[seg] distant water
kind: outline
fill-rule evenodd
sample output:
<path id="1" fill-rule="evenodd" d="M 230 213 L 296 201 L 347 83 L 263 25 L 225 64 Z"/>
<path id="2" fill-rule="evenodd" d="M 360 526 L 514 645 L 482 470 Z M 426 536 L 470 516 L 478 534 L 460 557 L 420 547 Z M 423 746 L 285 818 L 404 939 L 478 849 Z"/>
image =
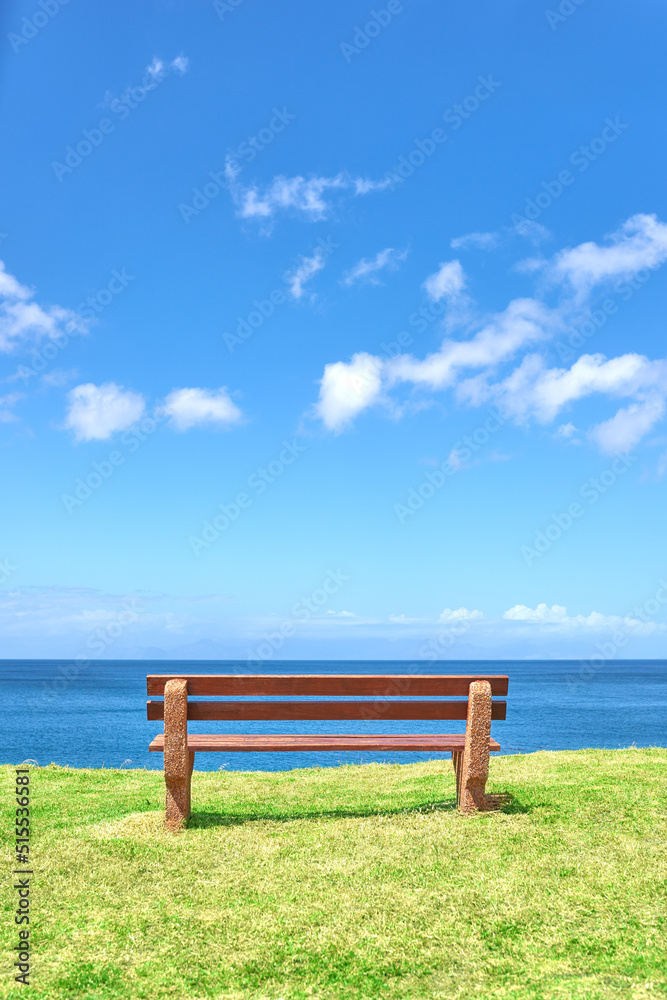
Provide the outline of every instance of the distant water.
<path id="1" fill-rule="evenodd" d="M 31 758 L 43 766 L 51 762 L 76 767 L 118 767 L 162 769 L 162 754 L 148 753 L 148 743 L 161 729 L 161 723 L 146 721 L 146 673 L 248 673 L 244 661 L 96 661 L 72 677 L 71 661 L 0 661 L 2 700 L 0 762 L 16 764 Z M 492 732 L 506 754 L 594 747 L 667 746 L 667 660 L 605 662 L 588 678 L 580 674 L 580 661 L 443 661 L 436 665 L 419 663 L 419 673 L 509 674 L 508 721 L 492 723 Z M 410 753 L 359 754 L 324 753 L 198 753 L 195 766 L 198 770 L 273 770 L 376 761 L 408 762 L 449 756 L 445 755 Z M 383 722 L 189 723 L 191 732 L 369 732 L 462 732 L 465 722 Z M 265 665 L 266 673 L 386 674 L 415 672 L 415 666 L 405 661 L 282 661 Z"/>

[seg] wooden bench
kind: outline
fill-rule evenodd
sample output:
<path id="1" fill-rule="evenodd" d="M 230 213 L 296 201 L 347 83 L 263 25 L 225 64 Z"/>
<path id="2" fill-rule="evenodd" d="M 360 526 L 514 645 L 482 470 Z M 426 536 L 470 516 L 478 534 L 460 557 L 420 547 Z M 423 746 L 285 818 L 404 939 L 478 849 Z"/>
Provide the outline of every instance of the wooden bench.
<path id="1" fill-rule="evenodd" d="M 163 752 L 166 789 L 166 826 L 173 831 L 184 826 L 191 812 L 191 778 L 196 752 L 337 751 L 424 751 L 438 753 L 451 751 L 457 783 L 457 804 L 464 813 L 491 808 L 485 792 L 490 751 L 500 751 L 500 746 L 490 735 L 490 721 L 506 719 L 506 701 L 493 701 L 493 696 L 507 695 L 509 677 L 501 675 L 197 675 L 147 675 L 147 695 L 164 697 L 164 701 L 147 700 L 147 719 L 164 721 L 164 732 L 151 741 L 149 751 Z M 465 734 L 318 735 L 200 735 L 187 733 L 187 720 L 238 722 L 253 721 L 350 720 L 467 720 Z M 236 699 L 229 701 L 188 700 L 199 696 Z M 310 698 L 322 696 L 330 700 L 255 700 L 260 699 Z M 359 697 L 367 700 L 338 700 Z"/>

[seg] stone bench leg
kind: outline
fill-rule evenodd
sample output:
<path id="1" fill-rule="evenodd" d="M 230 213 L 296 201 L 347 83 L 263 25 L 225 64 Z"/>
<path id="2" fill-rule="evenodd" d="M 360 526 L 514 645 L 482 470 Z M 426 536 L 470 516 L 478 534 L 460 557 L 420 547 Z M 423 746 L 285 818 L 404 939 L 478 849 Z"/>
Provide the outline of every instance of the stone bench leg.
<path id="1" fill-rule="evenodd" d="M 194 762 L 194 752 L 187 749 L 187 681 L 183 679 L 173 679 L 166 683 L 164 693 L 164 768 L 166 788 L 166 812 L 165 825 L 168 830 L 176 831 L 184 827 L 190 815 L 191 807 L 191 778 Z"/>
<path id="2" fill-rule="evenodd" d="M 475 681 L 470 684 L 468 705 L 465 750 L 453 753 L 454 765 L 457 776 L 457 805 L 462 813 L 470 813 L 477 810 L 484 811 L 494 808 L 484 792 L 489 770 L 489 744 L 491 721 L 491 708 L 492 702 L 491 687 L 488 681 Z"/>

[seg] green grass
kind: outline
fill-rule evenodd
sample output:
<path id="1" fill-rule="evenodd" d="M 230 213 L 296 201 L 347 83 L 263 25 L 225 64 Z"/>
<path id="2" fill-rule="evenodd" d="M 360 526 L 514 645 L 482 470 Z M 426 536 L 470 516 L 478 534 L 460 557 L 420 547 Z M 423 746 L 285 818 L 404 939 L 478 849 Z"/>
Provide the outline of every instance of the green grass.
<path id="1" fill-rule="evenodd" d="M 16 985 L 10 971 L 14 902 L 10 879 L 13 768 L 0 767 L 4 871 L 0 996 L 4 998 L 266 998 L 271 1000 L 305 998 L 507 998 L 513 1000 L 649 1000 L 667 996 L 667 812 L 666 749 L 536 753 L 492 759 L 489 790 L 512 796 L 503 811 L 464 818 L 455 812 L 453 776 L 449 762 L 389 766 L 371 765 L 272 773 L 196 772 L 193 778 L 193 818 L 186 832 L 171 836 L 162 830 L 163 777 L 157 772 L 34 768 L 31 776 L 33 807 L 33 986 Z"/>

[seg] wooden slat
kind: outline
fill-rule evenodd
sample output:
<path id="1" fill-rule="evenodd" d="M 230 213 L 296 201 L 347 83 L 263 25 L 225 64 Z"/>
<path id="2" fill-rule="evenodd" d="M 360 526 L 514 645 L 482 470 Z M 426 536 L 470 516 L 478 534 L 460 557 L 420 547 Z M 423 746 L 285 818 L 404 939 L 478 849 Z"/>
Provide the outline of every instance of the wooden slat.
<path id="1" fill-rule="evenodd" d="M 188 695 L 232 697 L 255 696 L 318 696 L 341 697 L 350 696 L 391 697 L 467 696 L 470 684 L 476 680 L 487 680 L 491 685 L 493 696 L 506 696 L 508 689 L 508 677 L 504 675 L 293 675 L 194 675 L 178 674 L 147 675 L 147 695 L 152 696 L 163 696 L 166 681 L 176 678 L 185 678 L 188 682 Z"/>
<path id="2" fill-rule="evenodd" d="M 393 720 L 466 720 L 468 701 L 442 701 L 384 700 L 379 702 L 367 701 L 340 701 L 262 702 L 254 701 L 208 702 L 188 701 L 187 719 L 191 720 L 208 721 L 233 721 L 360 720 L 378 721 Z M 164 719 L 164 701 L 147 701 L 147 718 L 152 721 Z M 506 719 L 506 701 L 492 702 L 492 720 L 502 720 Z"/>
<path id="3" fill-rule="evenodd" d="M 250 752 L 295 751 L 364 751 L 368 752 L 391 751 L 420 751 L 443 752 L 464 749 L 465 734 L 385 735 L 374 736 L 358 735 L 265 735 L 210 735 L 188 734 L 188 749 L 194 751 Z M 164 752 L 164 736 L 160 733 L 150 744 L 149 751 Z M 489 750 L 495 752 L 500 750 L 500 745 L 490 737 Z"/>

